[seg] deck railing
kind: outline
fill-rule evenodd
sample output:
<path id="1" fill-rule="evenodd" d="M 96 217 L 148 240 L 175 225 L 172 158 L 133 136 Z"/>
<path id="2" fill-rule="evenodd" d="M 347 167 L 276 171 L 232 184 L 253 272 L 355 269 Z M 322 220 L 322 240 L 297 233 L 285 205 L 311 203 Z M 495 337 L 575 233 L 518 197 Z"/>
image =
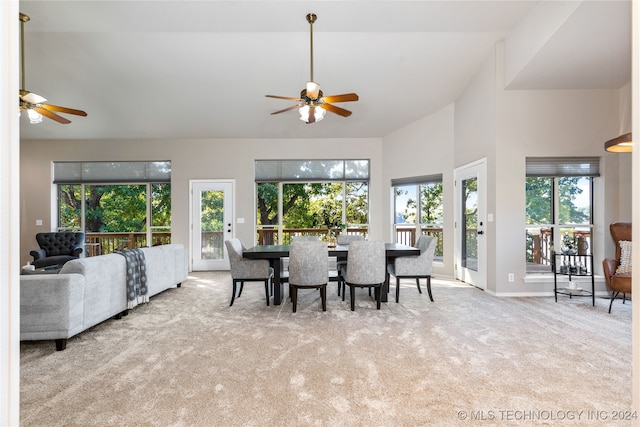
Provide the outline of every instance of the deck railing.
<path id="1" fill-rule="evenodd" d="M 147 232 L 113 233 L 100 233 L 86 232 L 85 239 L 86 257 L 94 256 L 112 253 L 118 250 L 139 248 L 147 246 L 153 246 L 171 243 L 171 232 L 152 232 L 152 245 L 147 244 Z"/>
<path id="2" fill-rule="evenodd" d="M 335 243 L 335 237 L 343 232 L 341 228 L 291 228 L 282 230 L 282 243 L 278 242 L 278 229 L 258 229 L 258 245 L 281 244 L 290 244 L 293 238 L 293 237 L 307 235 L 317 235 L 321 241 L 327 241 L 331 243 Z M 362 227 L 348 227 L 345 232 L 350 235 L 361 235 L 366 237 L 368 233 L 368 228 Z"/>
<path id="3" fill-rule="evenodd" d="M 118 250 L 137 248 L 171 243 L 171 232 L 153 232 L 152 237 L 152 245 L 147 245 L 147 236 L 145 232 L 116 233 L 101 233 L 87 232 L 85 236 L 86 257 L 112 253 Z M 335 242 L 335 237 L 344 231 L 339 228 L 330 229 L 312 228 L 294 228 L 282 230 L 282 243 L 278 243 L 278 229 L 258 229 L 258 244 L 262 245 L 269 244 L 290 244 L 294 236 L 309 235 L 317 235 L 321 241 Z M 203 248 L 223 248 L 224 231 L 205 231 L 201 236 Z M 396 228 L 396 242 L 412 246 L 416 244 L 416 228 Z M 436 256 L 442 256 L 442 228 L 436 228 L 422 227 L 420 233 L 436 237 L 438 242 L 436 246 Z M 350 235 L 361 235 L 366 238 L 368 234 L 368 227 L 349 227 L 344 232 Z"/>
<path id="4" fill-rule="evenodd" d="M 415 227 L 402 227 L 396 226 L 395 230 L 396 232 L 396 243 L 405 244 L 405 245 L 414 246 L 417 240 L 417 231 Z M 436 257 L 443 257 L 443 228 L 427 227 L 421 227 L 419 233 L 435 237 L 437 240 L 435 252 Z"/>
<path id="5" fill-rule="evenodd" d="M 552 263 L 553 242 L 553 234 L 551 228 L 541 228 L 537 229 L 527 229 L 527 272 L 550 272 Z M 584 255 L 590 253 L 591 238 L 591 234 L 590 230 L 579 230 L 573 229 L 571 232 L 576 240 L 577 254 Z M 562 249 L 557 247 L 556 251 L 560 251 Z"/>

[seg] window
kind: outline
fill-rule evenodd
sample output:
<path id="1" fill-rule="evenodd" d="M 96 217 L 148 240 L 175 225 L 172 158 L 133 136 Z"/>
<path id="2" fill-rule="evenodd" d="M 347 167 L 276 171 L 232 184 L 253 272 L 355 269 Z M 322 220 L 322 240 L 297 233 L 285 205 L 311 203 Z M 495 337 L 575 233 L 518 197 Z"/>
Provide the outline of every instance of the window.
<path id="1" fill-rule="evenodd" d="M 552 251 L 574 251 L 580 254 L 590 254 L 593 232 L 593 178 L 599 176 L 599 160 L 595 158 L 527 158 L 526 197 L 526 249 L 527 273 L 551 273 Z"/>
<path id="2" fill-rule="evenodd" d="M 435 254 L 435 259 L 442 261 L 443 253 L 443 230 L 442 175 L 407 178 L 392 180 L 394 199 L 394 228 L 395 242 L 410 245 L 414 245 L 417 240 L 416 236 L 422 234 L 430 235 L 437 238 L 437 242 Z"/>
<path id="3" fill-rule="evenodd" d="M 171 237 L 171 189 L 170 179 L 170 162 L 61 162 L 54 164 L 54 181 L 57 185 L 58 203 L 58 230 L 73 230 L 84 231 L 86 235 L 87 252 L 88 256 L 110 253 L 116 250 L 170 243 Z"/>
<path id="4" fill-rule="evenodd" d="M 322 240 L 332 241 L 338 233 L 360 234 L 366 235 L 368 230 L 369 160 L 257 160 L 256 165 L 256 224 L 257 240 L 259 244 L 289 244 L 293 236 L 308 234 L 319 235 Z"/>

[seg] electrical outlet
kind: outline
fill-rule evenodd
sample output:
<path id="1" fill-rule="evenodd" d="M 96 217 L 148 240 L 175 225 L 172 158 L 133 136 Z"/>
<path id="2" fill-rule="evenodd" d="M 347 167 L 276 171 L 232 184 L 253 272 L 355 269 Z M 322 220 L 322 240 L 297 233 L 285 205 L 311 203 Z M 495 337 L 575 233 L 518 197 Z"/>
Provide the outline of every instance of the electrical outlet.
<path id="1" fill-rule="evenodd" d="M 509 273 L 508 276 L 508 281 L 510 282 L 514 282 L 515 278 L 514 279 L 514 275 L 513 273 Z"/>

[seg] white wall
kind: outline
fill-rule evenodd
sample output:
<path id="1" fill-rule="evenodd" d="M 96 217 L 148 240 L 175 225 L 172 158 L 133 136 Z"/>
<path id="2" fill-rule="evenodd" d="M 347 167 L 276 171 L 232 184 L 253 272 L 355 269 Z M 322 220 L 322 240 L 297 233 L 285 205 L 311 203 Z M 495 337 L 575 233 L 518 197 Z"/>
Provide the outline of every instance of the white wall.
<path id="1" fill-rule="evenodd" d="M 455 143 L 453 164 L 457 168 L 484 158 L 486 162 L 486 213 L 494 216 L 494 222 L 488 222 L 486 218 L 479 218 L 485 225 L 485 232 L 482 238 L 486 239 L 487 265 L 487 276 L 486 289 L 490 292 L 496 292 L 495 267 L 496 227 L 501 214 L 495 208 L 495 181 L 496 123 L 497 119 L 496 114 L 496 53 L 492 51 L 469 84 L 455 103 L 455 112 L 454 127 Z"/>
<path id="2" fill-rule="evenodd" d="M 496 248 L 496 289 L 498 293 L 542 292 L 550 287 L 547 282 L 525 282 L 525 252 L 524 239 L 525 211 L 524 186 L 526 157 L 545 156 L 590 156 L 605 157 L 603 143 L 618 131 L 619 112 L 618 105 L 619 92 L 615 90 L 590 90 L 512 91 L 498 90 L 498 128 L 496 145 L 497 149 L 496 211 L 500 213 L 497 237 L 499 242 Z M 618 179 L 618 172 L 603 162 L 602 176 L 595 179 L 594 222 L 595 227 L 592 242 L 595 271 L 602 273 L 601 262 L 605 254 L 603 250 L 605 241 L 608 237 L 609 211 L 618 211 L 618 206 L 608 200 L 618 199 L 618 194 L 605 194 L 603 182 L 618 181 L 620 189 L 630 195 L 630 187 L 621 185 Z M 516 283 L 508 283 L 506 279 L 509 272 L 515 272 Z M 604 283 L 600 280 L 599 290 L 604 291 Z"/>
<path id="3" fill-rule="evenodd" d="M 383 225 L 388 220 L 382 214 L 387 198 L 382 198 L 379 190 L 382 186 L 381 139 L 295 140 L 232 140 L 172 140 L 56 141 L 23 141 L 20 158 L 22 170 L 21 193 L 21 262 L 26 263 L 30 249 L 36 247 L 35 236 L 36 232 L 53 230 L 55 226 L 51 221 L 51 207 L 56 205 L 51 178 L 52 161 L 70 161 L 167 160 L 172 161 L 172 241 L 189 246 L 189 179 L 235 179 L 236 217 L 245 218 L 245 224 L 236 224 L 235 235 L 251 246 L 254 241 L 255 203 L 254 164 L 255 159 L 370 159 L 371 170 L 370 217 L 370 238 L 384 240 Z M 42 227 L 35 226 L 36 219 L 43 219 Z"/>
<path id="4" fill-rule="evenodd" d="M 19 134 L 18 105 L 15 101 L 19 88 L 18 64 L 19 60 L 18 1 L 5 1 L 0 3 L 0 55 L 3 65 L 0 69 L 0 141 L 0 170 L 2 174 L 0 181 L 0 202 L 3 206 L 0 210 L 0 257 L 3 263 L 0 273 L 0 426 L 19 426 L 19 404 L 20 400 L 19 385 L 20 375 L 19 306 L 20 292 L 18 275 L 19 271 L 19 211 L 18 196 L 19 168 L 18 164 L 19 148 Z"/>
<path id="5" fill-rule="evenodd" d="M 386 196 L 382 211 L 383 225 L 383 235 L 387 241 L 393 241 L 393 229 L 392 225 L 393 211 L 393 196 L 390 183 L 392 179 L 438 174 L 443 174 L 443 190 L 444 230 L 448 230 L 443 237 L 443 266 L 434 265 L 434 273 L 453 277 L 453 191 L 453 154 L 454 140 L 453 133 L 454 105 L 452 104 L 431 115 L 413 123 L 383 138 L 382 149 L 383 166 L 382 171 L 382 197 Z"/>

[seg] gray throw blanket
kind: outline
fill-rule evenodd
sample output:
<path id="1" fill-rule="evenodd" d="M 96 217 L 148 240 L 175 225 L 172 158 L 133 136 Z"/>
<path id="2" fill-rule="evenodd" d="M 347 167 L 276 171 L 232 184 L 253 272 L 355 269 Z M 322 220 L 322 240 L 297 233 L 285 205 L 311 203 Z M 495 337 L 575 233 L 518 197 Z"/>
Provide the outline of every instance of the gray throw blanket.
<path id="1" fill-rule="evenodd" d="M 148 292 L 146 270 L 146 262 L 144 252 L 140 249 L 128 249 L 116 252 L 125 257 L 126 263 L 127 306 L 128 310 L 141 303 L 146 303 L 149 301 Z"/>

